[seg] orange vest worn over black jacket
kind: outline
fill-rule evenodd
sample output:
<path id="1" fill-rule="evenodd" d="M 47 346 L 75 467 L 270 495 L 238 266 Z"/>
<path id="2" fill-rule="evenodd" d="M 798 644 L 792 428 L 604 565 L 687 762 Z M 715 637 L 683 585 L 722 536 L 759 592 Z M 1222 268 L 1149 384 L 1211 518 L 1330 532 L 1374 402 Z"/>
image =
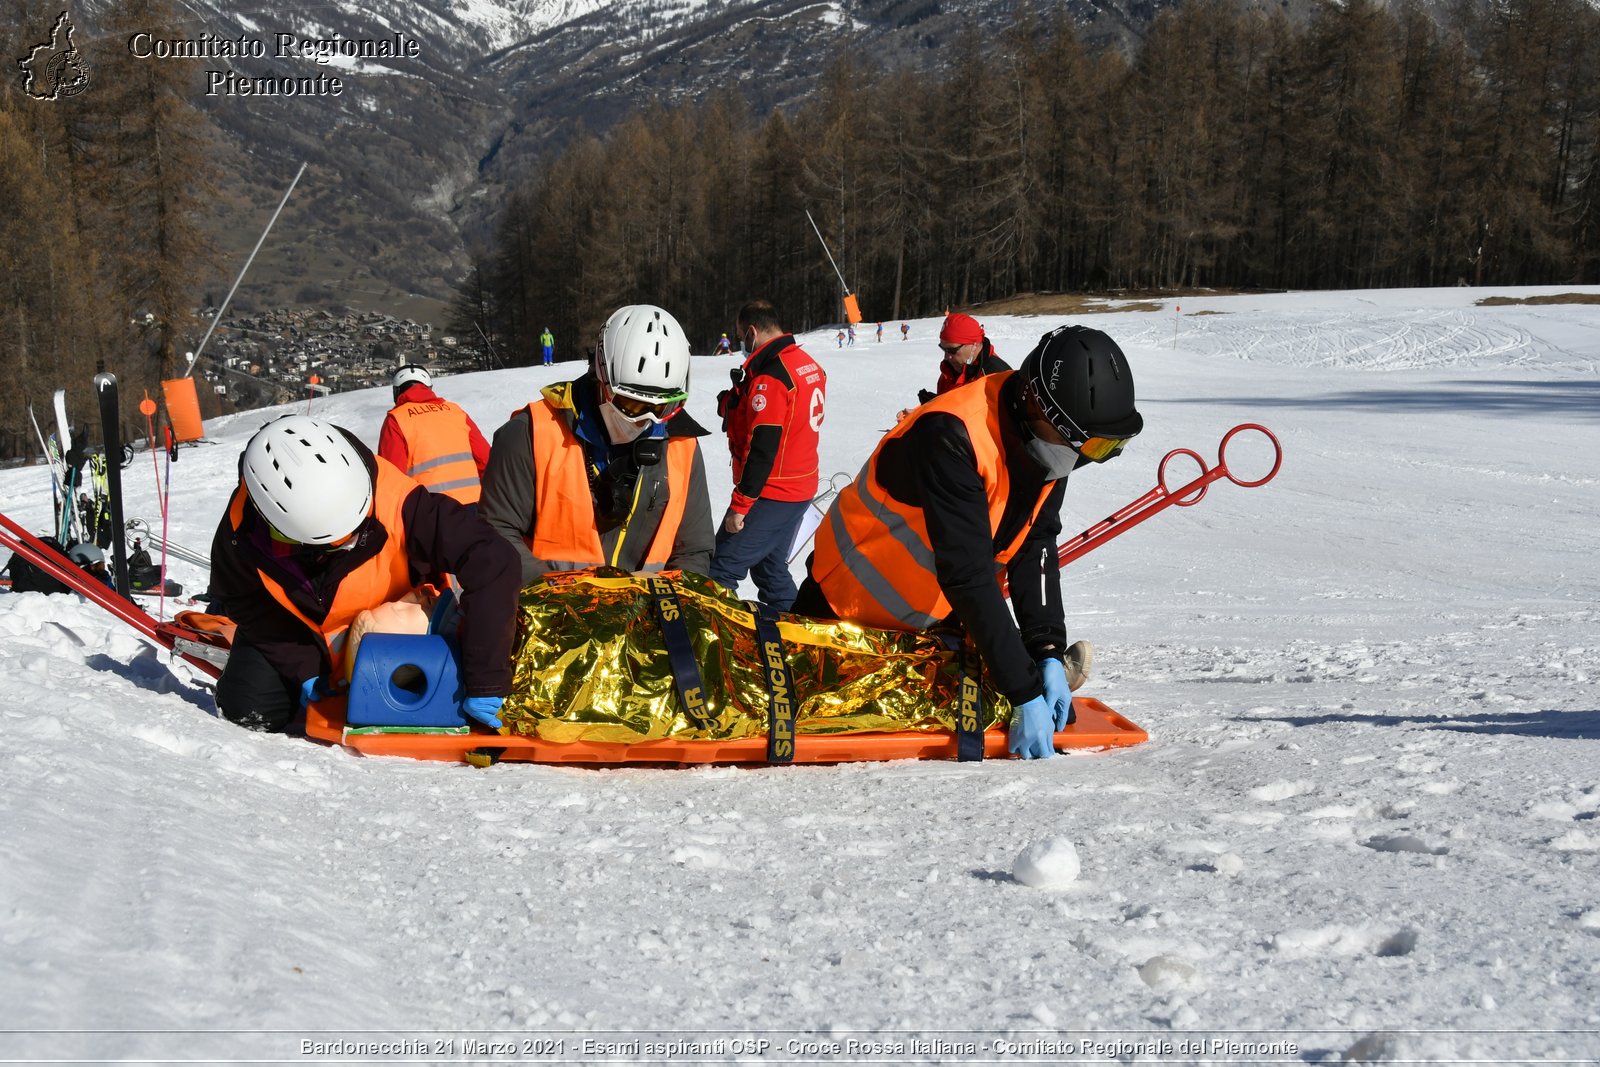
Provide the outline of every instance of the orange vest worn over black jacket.
<path id="1" fill-rule="evenodd" d="M 886 435 L 855 480 L 839 496 L 818 531 L 810 574 L 841 619 L 886 629 L 923 630 L 935 626 L 953 609 L 939 582 L 924 512 L 895 499 L 881 487 L 879 463 L 888 443 L 908 433 L 915 421 L 908 417 Z M 998 532 L 1010 491 L 1011 472 L 1000 441 L 1000 391 L 1013 372 L 1005 372 L 941 396 L 919 409 L 919 414 L 938 411 L 958 417 L 965 425 L 985 492 L 991 534 Z M 1046 482 L 1032 505 L 1028 523 L 993 556 L 997 567 L 1012 560 L 1055 484 Z"/>

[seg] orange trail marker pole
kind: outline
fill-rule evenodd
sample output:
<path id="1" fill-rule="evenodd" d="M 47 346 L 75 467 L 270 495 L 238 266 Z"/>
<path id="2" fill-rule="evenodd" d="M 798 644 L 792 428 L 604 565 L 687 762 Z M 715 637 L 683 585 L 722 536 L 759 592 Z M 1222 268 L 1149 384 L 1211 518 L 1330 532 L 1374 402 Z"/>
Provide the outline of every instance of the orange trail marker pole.
<path id="1" fill-rule="evenodd" d="M 143 400 L 139 403 L 139 411 L 147 418 L 147 446 L 151 452 L 158 497 L 161 502 L 162 515 L 164 524 L 166 520 L 166 499 L 161 493 L 160 465 L 155 453 L 155 440 L 153 426 L 153 417 L 157 410 L 157 406 L 146 389 Z"/>

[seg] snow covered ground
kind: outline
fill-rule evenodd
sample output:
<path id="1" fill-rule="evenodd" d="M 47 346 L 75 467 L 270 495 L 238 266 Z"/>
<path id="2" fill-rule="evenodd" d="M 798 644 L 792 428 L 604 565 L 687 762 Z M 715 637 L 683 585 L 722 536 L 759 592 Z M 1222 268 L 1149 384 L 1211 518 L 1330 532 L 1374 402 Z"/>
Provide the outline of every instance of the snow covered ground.
<path id="1" fill-rule="evenodd" d="M 1143 747 L 1036 762 L 908 763 L 779 769 L 589 770 L 507 764 L 486 770 L 373 758 L 241 730 L 212 717 L 209 690 L 98 610 L 71 597 L 0 596 L 0 1059 L 495 1063 L 570 1060 L 1255 1062 L 1587 1060 L 1600 1057 L 1600 578 L 1594 559 L 1600 498 L 1600 304 L 1478 306 L 1483 296 L 1563 293 L 1553 289 L 1359 292 L 1181 299 L 1181 309 L 1081 317 L 1119 339 L 1133 363 L 1148 430 L 1121 460 L 1074 475 L 1064 525 L 1082 528 L 1150 487 L 1161 455 L 1184 446 L 1208 456 L 1233 424 L 1260 421 L 1283 441 L 1283 472 L 1262 489 L 1217 483 L 1199 507 L 1170 510 L 1069 568 L 1062 576 L 1072 635 L 1096 641 L 1099 670 L 1086 689 L 1151 731 Z M 914 321 L 910 338 L 837 350 L 830 331 L 802 338 L 831 375 L 824 470 L 855 473 L 898 408 L 935 378 L 937 320 Z M 204 551 L 225 503 L 238 451 L 264 414 L 218 419 L 173 468 L 173 541 Z M 439 389 L 491 429 L 568 365 L 441 379 Z M 41 530 L 51 508 L 44 469 L 0 471 L 5 512 Z M 376 441 L 387 390 L 318 399 L 315 410 Z M 1003 356 L 1015 363 L 1056 319 L 982 317 Z M 707 426 L 731 359 L 697 359 L 692 410 Z M 128 470 L 128 514 L 159 521 L 151 468 Z M 1265 471 L 1262 440 L 1242 438 L 1229 464 L 1245 479 Z M 707 448 L 718 508 L 730 490 L 722 441 Z M 1030 885 L 1074 853 L 1082 871 L 1061 888 Z M 699 1045 L 668 1052 L 625 1045 L 638 1034 Z M 179 563 L 174 576 L 198 589 L 202 574 Z"/>

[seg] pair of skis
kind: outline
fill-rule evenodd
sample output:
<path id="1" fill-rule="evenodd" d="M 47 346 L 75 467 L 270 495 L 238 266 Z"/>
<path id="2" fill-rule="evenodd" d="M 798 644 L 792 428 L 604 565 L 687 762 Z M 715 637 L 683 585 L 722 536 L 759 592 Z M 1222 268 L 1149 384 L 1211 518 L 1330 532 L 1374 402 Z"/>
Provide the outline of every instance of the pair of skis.
<path id="1" fill-rule="evenodd" d="M 94 380 L 101 420 L 104 448 L 102 461 L 91 464 L 87 458 L 74 462 L 73 436 L 67 412 L 65 390 L 57 389 L 52 396 L 57 428 L 53 447 L 46 438 L 30 405 L 30 418 L 51 467 L 53 499 L 56 519 L 54 534 L 62 547 L 77 543 L 97 543 L 105 520 L 109 519 L 114 578 L 118 592 L 125 597 L 129 594 L 121 489 L 121 469 L 122 447 L 118 383 L 114 374 L 99 373 Z M 95 483 L 95 506 L 87 515 L 80 510 L 78 498 L 84 467 L 89 466 Z"/>
<path id="2" fill-rule="evenodd" d="M 57 431 L 49 438 L 43 433 L 31 403 L 27 409 L 44 455 L 51 468 L 54 527 L 53 534 L 62 545 L 85 540 L 82 521 L 79 516 L 77 502 L 78 479 L 81 475 L 81 465 L 75 467 L 71 460 L 73 444 L 71 426 L 67 415 L 65 390 L 57 389 L 52 397 Z"/>

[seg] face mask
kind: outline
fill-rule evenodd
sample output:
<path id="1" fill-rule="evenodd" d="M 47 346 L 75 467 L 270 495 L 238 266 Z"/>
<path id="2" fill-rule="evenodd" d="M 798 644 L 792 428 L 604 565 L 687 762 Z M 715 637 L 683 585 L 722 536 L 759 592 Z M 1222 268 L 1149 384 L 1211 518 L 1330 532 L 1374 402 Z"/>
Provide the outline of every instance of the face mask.
<path id="1" fill-rule="evenodd" d="M 636 421 L 628 419 L 610 401 L 600 404 L 600 412 L 612 444 L 621 445 L 632 441 L 650 428 L 652 424 L 649 419 L 642 418 Z"/>
<path id="2" fill-rule="evenodd" d="M 1050 443 L 1035 437 L 1030 437 L 1025 446 L 1028 455 L 1045 470 L 1047 480 L 1057 480 L 1067 478 L 1075 466 L 1079 458 L 1078 453 L 1069 446 Z"/>
<path id="3" fill-rule="evenodd" d="M 750 341 L 742 330 L 739 335 L 739 343 L 741 355 L 747 358 L 751 353 Z"/>

